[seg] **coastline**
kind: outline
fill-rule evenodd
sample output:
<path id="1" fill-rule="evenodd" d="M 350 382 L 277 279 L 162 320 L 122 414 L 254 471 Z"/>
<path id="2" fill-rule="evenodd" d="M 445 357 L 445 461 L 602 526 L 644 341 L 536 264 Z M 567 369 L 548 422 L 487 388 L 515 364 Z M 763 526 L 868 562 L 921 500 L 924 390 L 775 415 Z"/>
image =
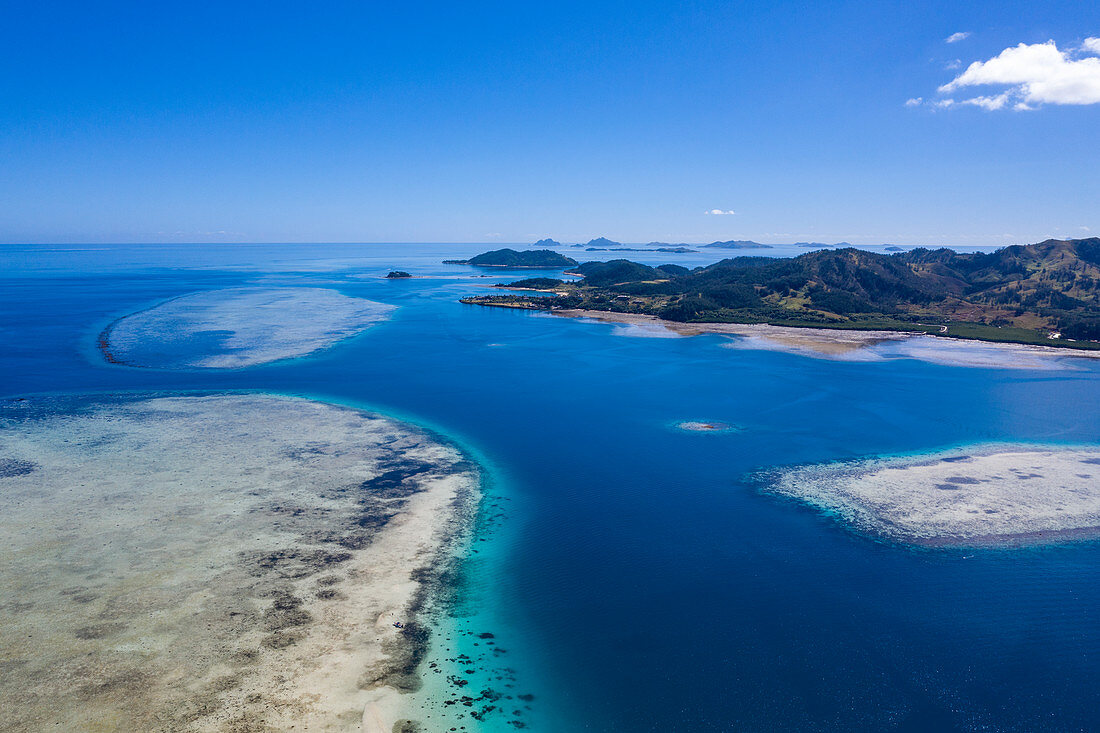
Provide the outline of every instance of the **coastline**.
<path id="1" fill-rule="evenodd" d="M 420 665 L 433 634 L 427 623 L 467 538 L 480 496 L 480 471 L 458 448 L 416 426 L 353 408 L 272 394 L 210 393 L 199 395 L 94 396 L 7 401 L 1 413 L 5 453 L 16 457 L 0 467 L 11 519 L 2 535 L 21 561 L 0 575 L 5 594 L 21 603 L 0 609 L 7 633 L 0 644 L 4 657 L 37 672 L 33 686 L 0 685 L 0 701 L 19 714 L 2 725 L 61 725 L 81 729 L 115 720 L 204 731 L 293 728 L 356 729 L 379 733 L 415 728 L 412 695 L 422 684 Z M 61 494 L 76 502 L 65 512 L 53 504 Z M 139 461 L 125 458 L 139 444 L 145 453 Z M 89 488 L 65 488 L 90 477 Z"/>
<path id="2" fill-rule="evenodd" d="M 569 309 L 547 311 L 554 316 L 585 319 L 614 324 L 659 327 L 681 336 L 691 336 L 708 334 L 741 337 L 750 342 L 743 347 L 792 352 L 822 358 L 843 358 L 856 356 L 879 344 L 909 342 L 932 345 L 964 345 L 992 349 L 1005 349 L 1024 355 L 1032 355 L 1100 359 L 1100 351 L 1007 342 L 996 342 L 935 336 L 924 333 L 878 330 L 835 329 L 783 326 L 764 324 L 707 323 L 685 323 L 664 320 L 652 315 Z"/>

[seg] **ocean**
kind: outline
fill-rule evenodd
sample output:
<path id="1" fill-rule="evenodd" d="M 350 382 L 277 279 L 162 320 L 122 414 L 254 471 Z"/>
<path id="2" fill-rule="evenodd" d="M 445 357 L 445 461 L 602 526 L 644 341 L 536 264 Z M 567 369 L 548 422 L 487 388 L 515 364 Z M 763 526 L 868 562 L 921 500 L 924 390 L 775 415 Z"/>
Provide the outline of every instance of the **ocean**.
<path id="1" fill-rule="evenodd" d="M 60 392 L 255 390 L 310 397 L 370 409 L 425 426 L 453 440 L 482 466 L 487 491 L 469 558 L 456 581 L 449 620 L 432 640 L 432 656 L 466 654 L 478 660 L 473 686 L 507 675 L 524 696 L 524 725 L 536 731 L 1075 731 L 1100 729 L 1100 542 L 1012 549 L 918 549 L 865 536 L 812 508 L 762 492 L 751 476 L 763 468 L 932 451 L 982 442 L 1097 443 L 1100 439 L 1100 360 L 1059 360 L 1055 369 L 961 367 L 903 358 L 864 362 L 829 360 L 773 351 L 726 348 L 727 336 L 653 338 L 650 331 L 536 313 L 459 304 L 458 298 L 532 273 L 440 264 L 500 245 L 3 245 L 0 254 L 0 397 Z M 178 296 L 214 288 L 323 287 L 397 307 L 386 321 L 314 355 L 235 370 L 147 369 L 106 363 L 96 344 L 99 334 L 116 319 Z M 723 254 L 621 253 L 648 263 L 705 264 Z M 691 420 L 723 422 L 738 429 L 719 433 L 684 432 L 675 424 Z M 514 716 L 493 713 L 480 723 L 482 731 L 515 731 Z M 480 635 L 489 633 L 502 651 L 487 659 Z M 417 278 L 387 281 L 390 269 L 407 270 Z M 620 254 L 565 251 L 580 259 Z"/>

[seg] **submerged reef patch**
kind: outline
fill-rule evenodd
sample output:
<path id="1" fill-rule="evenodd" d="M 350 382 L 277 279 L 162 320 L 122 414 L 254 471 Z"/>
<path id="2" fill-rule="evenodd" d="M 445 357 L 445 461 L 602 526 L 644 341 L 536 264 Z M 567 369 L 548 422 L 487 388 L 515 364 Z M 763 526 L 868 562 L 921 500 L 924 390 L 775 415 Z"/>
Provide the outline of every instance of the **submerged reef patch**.
<path id="1" fill-rule="evenodd" d="M 801 466 L 764 472 L 754 477 L 764 490 L 804 501 L 846 521 L 860 530 L 895 541 L 927 546 L 1013 546 L 1052 543 L 1100 537 L 1100 472 L 1093 467 L 1100 456 L 1099 446 L 1067 447 L 989 444 L 911 457 L 899 457 L 830 464 Z"/>
<path id="2" fill-rule="evenodd" d="M 36 469 L 37 465 L 32 462 L 24 460 L 5 458 L 0 458 L 0 478 L 8 478 L 27 475 Z"/>
<path id="3" fill-rule="evenodd" d="M 213 290 L 184 295 L 119 319 L 109 326 L 98 338 L 99 348 L 109 362 L 137 366 L 168 369 L 197 368 L 225 369 L 246 367 L 306 355 L 355 335 L 386 318 L 395 306 L 347 296 L 330 289 L 301 287 L 271 288 L 256 287 Z"/>
<path id="4" fill-rule="evenodd" d="M 339 729 L 381 720 L 387 729 L 404 716 L 401 692 L 417 688 L 420 663 L 431 634 L 425 606 L 451 564 L 478 502 L 479 471 L 458 449 L 419 429 L 378 415 L 308 400 L 267 395 L 209 394 L 184 396 L 62 397 L 0 403 L 0 513 L 0 540 L 9 561 L 0 565 L 0 685 L 1 731 L 42 729 L 225 730 Z"/>
<path id="5" fill-rule="evenodd" d="M 674 423 L 673 426 L 676 430 L 690 432 L 713 433 L 724 433 L 739 432 L 743 429 L 738 426 L 719 421 L 707 420 L 686 420 Z"/>

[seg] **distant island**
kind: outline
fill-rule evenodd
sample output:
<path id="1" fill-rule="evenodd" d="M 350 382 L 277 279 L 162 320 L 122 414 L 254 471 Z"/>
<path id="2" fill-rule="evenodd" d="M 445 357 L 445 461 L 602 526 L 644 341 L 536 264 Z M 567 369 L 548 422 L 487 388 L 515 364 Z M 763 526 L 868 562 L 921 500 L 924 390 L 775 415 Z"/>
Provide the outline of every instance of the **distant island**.
<path id="1" fill-rule="evenodd" d="M 587 242 L 585 246 L 589 248 L 615 248 L 624 246 L 621 242 L 613 241 L 603 237 L 598 237 Z"/>
<path id="2" fill-rule="evenodd" d="M 566 248 L 581 249 L 592 252 L 640 252 L 693 253 L 703 249 L 731 249 L 735 250 L 756 249 L 774 249 L 778 247 L 795 247 L 815 250 L 853 248 L 852 244 L 845 241 L 834 243 L 810 242 L 795 242 L 791 244 L 769 244 L 748 240 L 721 240 L 703 244 L 673 243 L 653 241 L 640 245 L 629 245 L 601 236 L 582 243 L 566 245 L 551 238 L 541 239 L 534 243 L 534 248 Z M 898 252 L 906 249 L 895 245 L 882 245 L 887 252 Z M 446 261 L 446 263 L 464 263 L 469 261 Z"/>
<path id="3" fill-rule="evenodd" d="M 461 299 L 466 303 L 547 310 L 579 310 L 642 314 L 683 323 L 754 323 L 803 327 L 922 332 L 943 336 L 1095 349 L 1100 346 L 1100 238 L 1047 241 L 1038 244 L 1010 246 L 992 253 L 959 253 L 949 249 L 916 249 L 889 255 L 851 248 L 813 251 L 793 258 L 742 256 L 691 269 L 676 265 L 647 266 L 624 259 L 580 264 L 571 270 L 585 279 L 553 287 L 565 294 L 554 296 L 488 295 Z"/>
<path id="4" fill-rule="evenodd" d="M 600 251 L 623 252 L 653 252 L 676 253 L 693 253 L 697 251 L 681 246 L 674 247 L 670 246 L 662 246 L 664 247 L 648 248 L 622 247 L 605 248 L 603 247 L 587 247 L 584 251 Z"/>
<path id="5" fill-rule="evenodd" d="M 699 245 L 680 244 L 653 241 L 639 248 L 629 247 L 621 243 L 602 237 L 591 240 L 582 246 L 588 251 L 653 251 L 673 253 L 687 253 L 697 251 L 690 248 L 697 246 L 712 248 L 717 247 L 734 249 L 749 248 L 771 248 L 772 245 L 763 244 L 747 241 L 733 240 L 724 242 L 718 241 L 709 244 Z"/>
<path id="6" fill-rule="evenodd" d="M 715 241 L 707 244 L 673 243 L 654 241 L 638 246 L 629 245 L 601 236 L 584 243 L 565 245 L 551 238 L 542 239 L 535 243 L 535 247 L 546 247 L 561 248 L 567 246 L 588 251 L 653 251 L 677 253 L 697 252 L 695 248 L 734 249 L 773 249 L 779 246 L 792 246 L 811 249 L 846 248 L 853 246 L 847 241 L 831 244 L 816 242 L 796 242 L 791 245 L 766 244 L 750 240 L 733 240 Z"/>
<path id="7" fill-rule="evenodd" d="M 730 240 L 728 241 L 716 241 L 709 244 L 701 245 L 702 247 L 709 248 L 738 249 L 771 249 L 774 245 L 764 244 L 747 240 Z"/>
<path id="8" fill-rule="evenodd" d="M 573 259 L 547 249 L 518 251 L 506 248 L 480 254 L 468 260 L 445 260 L 442 264 L 457 264 L 484 267 L 552 268 L 559 268 L 575 266 L 579 263 Z"/>
<path id="9" fill-rule="evenodd" d="M 583 247 L 588 251 L 653 251 L 677 253 L 685 253 L 697 251 L 691 247 L 717 247 L 734 249 L 747 248 L 771 248 L 772 245 L 740 240 L 718 241 L 709 244 L 697 245 L 652 241 L 640 247 L 631 247 L 603 237 L 590 240 L 583 245 L 573 245 L 577 247 Z"/>
<path id="10" fill-rule="evenodd" d="M 393 279 L 412 278 L 411 274 L 405 271 L 396 270 L 394 271 L 390 271 L 385 277 L 389 279 Z"/>

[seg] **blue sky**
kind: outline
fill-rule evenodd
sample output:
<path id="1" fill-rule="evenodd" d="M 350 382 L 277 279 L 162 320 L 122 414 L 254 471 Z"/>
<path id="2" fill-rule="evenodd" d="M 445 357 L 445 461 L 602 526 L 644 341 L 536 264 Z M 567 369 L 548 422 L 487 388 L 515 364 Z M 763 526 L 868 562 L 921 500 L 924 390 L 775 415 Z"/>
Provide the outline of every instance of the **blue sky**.
<path id="1" fill-rule="evenodd" d="M 1100 2 L 955 2 L 446 3 L 5 3 L 0 28 L 0 242 L 188 241 L 531 241 L 544 235 L 575 242 L 601 235 L 630 242 L 738 240 L 987 245 L 1100 234 L 1100 103 L 1093 103 L 1091 39 L 1100 38 Z"/>

